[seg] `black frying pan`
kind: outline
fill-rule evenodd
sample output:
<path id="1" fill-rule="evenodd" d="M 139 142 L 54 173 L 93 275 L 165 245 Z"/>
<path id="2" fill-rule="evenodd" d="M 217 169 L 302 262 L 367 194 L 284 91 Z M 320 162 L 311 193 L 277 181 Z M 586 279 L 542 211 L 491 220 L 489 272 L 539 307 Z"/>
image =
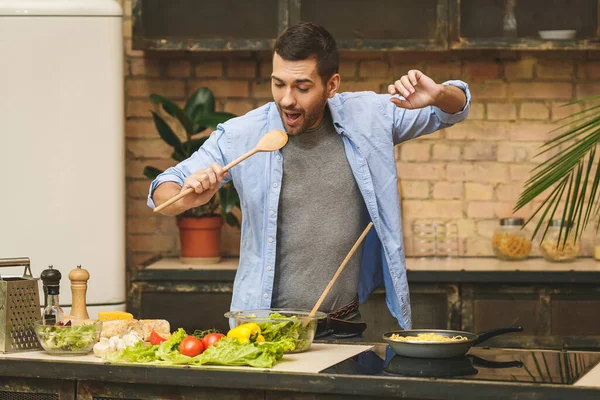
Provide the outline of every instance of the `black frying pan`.
<path id="1" fill-rule="evenodd" d="M 449 358 L 462 356 L 466 354 L 471 347 L 491 338 L 506 333 L 523 331 L 523 326 L 513 326 L 494 330 L 479 334 L 461 331 L 428 329 L 418 330 L 396 331 L 387 332 L 383 334 L 383 338 L 398 355 L 417 358 Z M 416 341 L 399 341 L 390 338 L 394 334 L 406 337 L 412 336 L 416 337 L 419 333 L 434 333 L 442 336 L 451 337 L 459 335 L 467 338 L 467 340 L 446 342 Z"/>

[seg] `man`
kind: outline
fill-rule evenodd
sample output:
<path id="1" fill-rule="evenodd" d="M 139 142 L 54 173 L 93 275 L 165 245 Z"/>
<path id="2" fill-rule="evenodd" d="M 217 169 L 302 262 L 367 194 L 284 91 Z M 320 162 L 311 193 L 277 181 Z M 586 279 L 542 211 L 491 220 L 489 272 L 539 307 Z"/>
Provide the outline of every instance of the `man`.
<path id="1" fill-rule="evenodd" d="M 341 79 L 338 73 L 339 56 L 334 39 L 323 27 L 309 23 L 300 23 L 288 28 L 276 42 L 273 57 L 272 90 L 274 101 L 219 126 L 201 148 L 188 159 L 165 171 L 151 184 L 148 202 L 150 208 L 162 203 L 189 187 L 196 191 L 163 210 L 166 215 L 175 215 L 208 202 L 224 181 L 232 180 L 240 196 L 243 217 L 239 267 L 236 275 L 231 309 L 276 308 L 312 309 L 342 261 L 369 222 L 374 224 L 363 245 L 346 266 L 320 308 L 331 316 L 320 326 L 320 335 L 332 333 L 340 337 L 360 335 L 366 326 L 360 322 L 358 307 L 376 287 L 385 284 L 387 306 L 404 330 L 411 328 L 411 314 L 402 238 L 394 144 L 447 127 L 466 118 L 470 102 L 468 86 L 459 80 L 438 84 L 418 70 L 412 70 L 388 87 L 389 96 L 367 92 L 337 94 Z M 264 133 L 274 129 L 284 130 L 289 136 L 288 144 L 280 151 L 256 154 L 224 174 L 221 167 L 254 147 Z"/>

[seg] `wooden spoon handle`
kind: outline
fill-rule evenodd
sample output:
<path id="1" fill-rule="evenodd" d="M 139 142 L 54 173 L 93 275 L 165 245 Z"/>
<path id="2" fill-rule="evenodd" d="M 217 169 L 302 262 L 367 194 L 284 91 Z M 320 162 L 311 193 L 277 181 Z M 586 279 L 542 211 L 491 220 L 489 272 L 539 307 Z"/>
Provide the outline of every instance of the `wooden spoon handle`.
<path id="1" fill-rule="evenodd" d="M 346 265 L 360 245 L 367 234 L 373 225 L 374 223 L 370 222 L 347 255 L 320 297 L 309 315 L 309 319 L 305 323 L 306 326 L 310 318 L 314 317 L 316 312 L 326 297 L 334 283 L 341 273 Z"/>
<path id="2" fill-rule="evenodd" d="M 172 204 L 182 198 L 194 192 L 194 188 L 187 188 L 175 196 L 156 207 L 153 211 L 158 212 Z M 225 166 L 222 170 L 225 172 L 246 159 L 258 151 L 256 148 L 252 150 L 239 157 Z"/>

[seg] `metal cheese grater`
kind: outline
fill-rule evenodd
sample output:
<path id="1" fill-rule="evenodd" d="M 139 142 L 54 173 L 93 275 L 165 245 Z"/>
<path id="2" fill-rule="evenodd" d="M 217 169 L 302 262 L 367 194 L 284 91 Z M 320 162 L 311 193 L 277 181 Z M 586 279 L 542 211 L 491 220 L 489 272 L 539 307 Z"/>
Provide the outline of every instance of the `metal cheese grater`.
<path id="1" fill-rule="evenodd" d="M 36 350 L 41 348 L 35 334 L 33 322 L 41 320 L 41 314 L 37 278 L 32 277 L 29 258 L 0 258 L 0 267 L 16 267 L 23 266 L 25 270 L 22 276 L 10 276 L 0 274 L 0 352 L 5 353 Z"/>

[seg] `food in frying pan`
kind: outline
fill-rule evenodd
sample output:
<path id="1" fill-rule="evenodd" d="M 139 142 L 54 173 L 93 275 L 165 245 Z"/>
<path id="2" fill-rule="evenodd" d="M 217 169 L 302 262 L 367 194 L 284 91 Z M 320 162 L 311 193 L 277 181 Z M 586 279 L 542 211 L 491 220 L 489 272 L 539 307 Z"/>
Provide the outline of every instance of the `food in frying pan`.
<path id="1" fill-rule="evenodd" d="M 439 342 L 457 342 L 470 340 L 468 338 L 460 335 L 458 335 L 451 337 L 444 336 L 433 333 L 420 333 L 416 336 L 404 336 L 397 334 L 392 334 L 390 337 L 391 339 L 399 341 L 416 341 Z"/>

